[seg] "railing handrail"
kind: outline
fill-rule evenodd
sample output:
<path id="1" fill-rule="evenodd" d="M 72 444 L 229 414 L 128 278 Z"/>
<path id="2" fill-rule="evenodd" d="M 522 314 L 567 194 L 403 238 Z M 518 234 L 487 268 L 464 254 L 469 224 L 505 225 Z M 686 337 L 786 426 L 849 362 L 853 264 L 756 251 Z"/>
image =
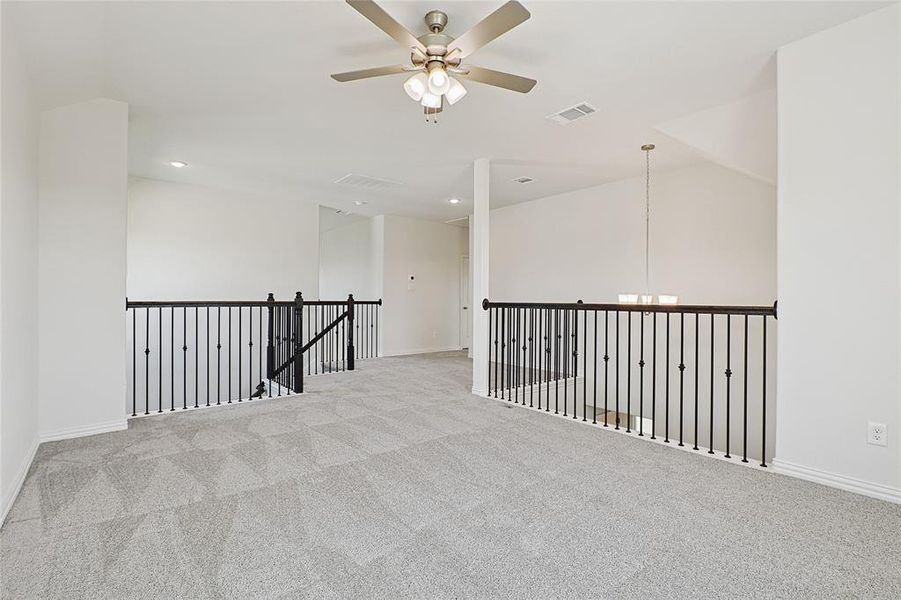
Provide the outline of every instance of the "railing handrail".
<path id="1" fill-rule="evenodd" d="M 717 305 L 644 304 L 632 303 L 627 304 L 611 303 L 585 303 L 581 302 L 569 303 L 513 302 L 496 302 L 483 299 L 482 305 L 483 311 L 492 308 L 526 308 L 560 310 L 574 310 L 622 312 L 666 313 L 707 314 L 743 315 L 755 316 L 756 315 L 777 317 L 777 305 L 776 301 L 772 306 L 739 306 Z"/>
<path id="2" fill-rule="evenodd" d="M 126 309 L 138 308 L 171 307 L 177 308 L 204 307 L 265 307 L 269 306 L 290 307 L 294 305 L 294 301 L 275 301 L 271 302 L 264 300 L 245 301 L 219 300 L 186 301 L 182 300 L 172 301 L 138 301 L 126 300 Z M 304 305 L 323 306 L 347 305 L 347 299 L 341 300 L 304 300 Z M 354 300 L 356 305 L 382 305 L 382 299 L 374 300 Z"/>

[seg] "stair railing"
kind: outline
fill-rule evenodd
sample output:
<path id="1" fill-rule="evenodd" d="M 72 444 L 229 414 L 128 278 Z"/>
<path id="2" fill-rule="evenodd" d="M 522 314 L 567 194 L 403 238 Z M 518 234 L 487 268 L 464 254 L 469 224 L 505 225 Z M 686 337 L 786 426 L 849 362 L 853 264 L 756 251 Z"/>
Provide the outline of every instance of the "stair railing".
<path id="1" fill-rule="evenodd" d="M 346 300 L 305 300 L 298 291 L 293 301 L 277 301 L 272 293 L 262 301 L 126 301 L 129 343 L 131 350 L 127 369 L 131 416 L 249 401 L 258 398 L 302 393 L 305 376 L 355 369 L 355 359 L 379 356 L 379 323 L 381 300 L 357 301 L 350 294 Z"/>
<path id="2" fill-rule="evenodd" d="M 510 302 L 485 301 L 482 308 L 489 312 L 489 396 L 540 410 L 680 446 L 729 459 L 737 456 L 745 464 L 752 458 L 760 467 L 766 467 L 772 446 L 774 381 L 768 370 L 774 368 L 776 306 L 750 306 L 614 304 Z"/>

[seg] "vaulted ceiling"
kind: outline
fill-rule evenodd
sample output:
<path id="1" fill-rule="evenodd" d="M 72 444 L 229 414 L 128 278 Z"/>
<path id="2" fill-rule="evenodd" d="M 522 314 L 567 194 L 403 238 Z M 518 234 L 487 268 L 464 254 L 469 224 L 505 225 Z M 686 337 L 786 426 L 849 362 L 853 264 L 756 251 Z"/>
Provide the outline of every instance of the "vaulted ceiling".
<path id="1" fill-rule="evenodd" d="M 500 206 L 640 174 L 644 167 L 640 144 L 656 142 L 655 165 L 662 170 L 704 160 L 701 153 L 655 129 L 656 125 L 774 88 L 777 47 L 877 8 L 885 3 L 851 2 L 553 2 L 523 0 L 533 18 L 471 56 L 470 63 L 533 77 L 540 82 L 528 96 L 470 83 L 468 96 L 444 112 L 438 125 L 425 124 L 420 108 L 404 95 L 402 75 L 342 84 L 329 79 L 329 73 L 404 62 L 408 53 L 343 2 L 3 2 L 3 18 L 15 19 L 20 46 L 43 108 L 104 96 L 130 103 L 130 172 L 138 176 L 292 195 L 301 199 L 365 214 L 389 213 L 449 220 L 469 213 L 472 159 L 492 158 L 492 204 Z M 501 2 L 389 2 L 382 6 L 416 35 L 426 31 L 421 16 L 434 7 L 450 15 L 446 33 L 457 36 L 497 7 Z M 349 172 L 397 181 L 401 184 L 381 192 L 337 185 L 333 182 Z M 548 121 L 544 116 L 583 101 L 596 105 L 599 112 L 564 127 Z M 175 159 L 190 163 L 178 171 L 166 164 Z M 525 186 L 510 181 L 521 175 L 535 178 Z M 453 195 L 464 200 L 456 206 L 445 201 Z"/>

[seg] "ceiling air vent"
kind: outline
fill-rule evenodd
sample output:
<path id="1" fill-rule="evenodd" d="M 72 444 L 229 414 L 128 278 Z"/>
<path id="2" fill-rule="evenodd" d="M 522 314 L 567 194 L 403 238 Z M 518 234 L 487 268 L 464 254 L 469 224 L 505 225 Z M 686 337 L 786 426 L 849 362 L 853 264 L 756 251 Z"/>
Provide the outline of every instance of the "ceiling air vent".
<path id="1" fill-rule="evenodd" d="M 392 189 L 404 184 L 395 181 L 351 173 L 346 175 L 335 181 L 336 184 L 346 185 L 369 190 L 381 190 Z"/>
<path id="2" fill-rule="evenodd" d="M 583 102 L 579 104 L 549 115 L 546 118 L 558 124 L 565 125 L 596 112 L 595 108 L 586 102 Z"/>
<path id="3" fill-rule="evenodd" d="M 525 176 L 521 177 L 519 177 L 512 180 L 514 182 L 521 184 L 526 184 L 531 183 L 535 180 L 531 177 Z"/>

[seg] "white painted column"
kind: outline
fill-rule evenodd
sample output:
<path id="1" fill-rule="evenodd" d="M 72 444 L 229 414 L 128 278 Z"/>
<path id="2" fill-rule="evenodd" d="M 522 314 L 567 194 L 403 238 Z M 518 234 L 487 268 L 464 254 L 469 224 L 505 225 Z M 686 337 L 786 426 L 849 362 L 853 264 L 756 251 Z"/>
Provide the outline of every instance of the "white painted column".
<path id="1" fill-rule="evenodd" d="M 474 163 L 474 179 L 473 212 L 470 224 L 470 234 L 472 242 L 471 266 L 472 274 L 472 311 L 473 329 L 472 334 L 473 380 L 472 393 L 479 395 L 488 395 L 488 342 L 489 338 L 488 323 L 488 313 L 482 309 L 482 300 L 489 297 L 489 242 L 490 238 L 489 221 L 490 199 L 489 182 L 490 166 L 488 158 L 479 158 Z"/>

